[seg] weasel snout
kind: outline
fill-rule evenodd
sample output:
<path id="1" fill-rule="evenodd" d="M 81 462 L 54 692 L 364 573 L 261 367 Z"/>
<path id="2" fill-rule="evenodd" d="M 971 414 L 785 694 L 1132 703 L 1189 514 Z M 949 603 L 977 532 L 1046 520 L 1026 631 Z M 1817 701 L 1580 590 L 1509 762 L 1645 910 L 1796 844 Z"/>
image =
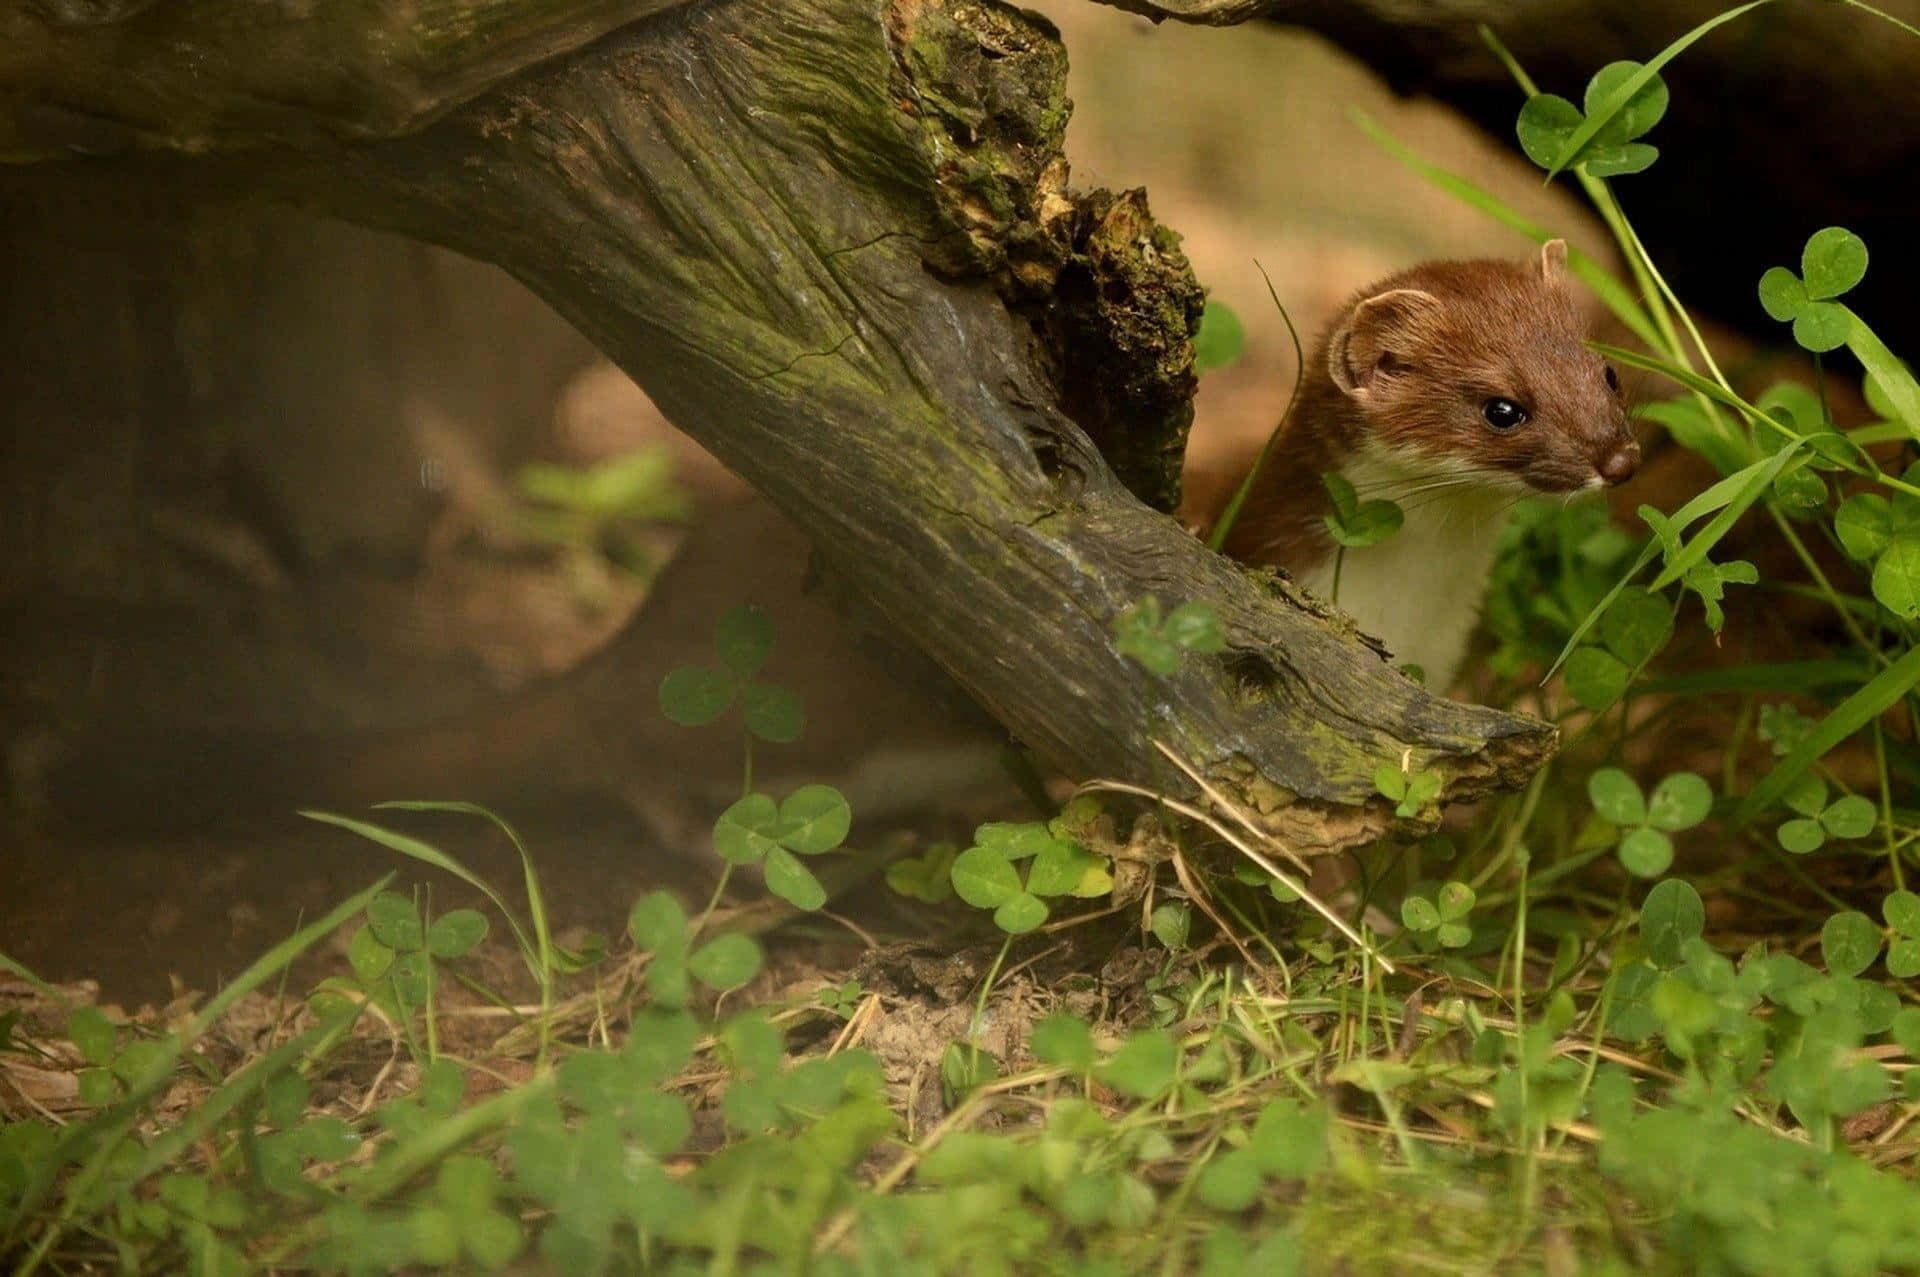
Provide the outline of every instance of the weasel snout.
<path id="1" fill-rule="evenodd" d="M 1593 486 L 1616 486 L 1625 482 L 1633 476 L 1637 469 L 1641 454 L 1638 442 L 1631 439 L 1611 450 L 1595 463 L 1596 478 Z"/>

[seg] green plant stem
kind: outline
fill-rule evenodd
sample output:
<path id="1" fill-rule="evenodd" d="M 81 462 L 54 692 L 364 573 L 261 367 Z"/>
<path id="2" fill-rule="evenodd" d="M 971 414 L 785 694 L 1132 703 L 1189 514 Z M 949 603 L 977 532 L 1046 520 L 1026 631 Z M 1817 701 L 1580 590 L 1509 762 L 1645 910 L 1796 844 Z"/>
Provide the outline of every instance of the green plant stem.
<path id="1" fill-rule="evenodd" d="M 1880 717 L 1876 716 L 1872 724 L 1876 766 L 1880 789 L 1881 823 L 1885 833 L 1886 850 L 1896 891 L 1906 889 L 1903 867 L 1895 839 L 1895 829 L 1891 798 L 1892 784 L 1888 765 L 1883 725 Z"/>
<path id="2" fill-rule="evenodd" d="M 1015 937 L 1009 934 L 1004 937 L 1003 942 L 983 982 L 969 1026 L 969 1044 L 975 1043 L 980 1027 L 984 1020 L 985 1007 L 990 993 L 998 978 L 999 973 Z"/>
<path id="3" fill-rule="evenodd" d="M 1279 298 L 1270 276 L 1256 260 L 1255 265 L 1261 274 L 1270 296 L 1288 331 L 1296 359 L 1296 379 L 1281 418 L 1262 446 L 1253 464 L 1241 481 L 1208 535 L 1207 547 L 1216 552 L 1221 552 L 1233 525 L 1255 485 L 1258 476 L 1267 462 L 1293 412 L 1306 378 L 1303 349 L 1297 329 Z"/>
<path id="4" fill-rule="evenodd" d="M 1878 645 L 1869 641 L 1837 591 L 1786 518 L 1770 500 L 1764 504 L 1775 524 L 1823 596 L 1831 605 L 1857 647 L 1866 655 L 1884 668 L 1892 663 Z"/>
<path id="5" fill-rule="evenodd" d="M 698 937 L 723 898 L 735 867 L 732 862 L 726 862 L 706 905 L 690 927 L 688 935 L 690 941 Z"/>

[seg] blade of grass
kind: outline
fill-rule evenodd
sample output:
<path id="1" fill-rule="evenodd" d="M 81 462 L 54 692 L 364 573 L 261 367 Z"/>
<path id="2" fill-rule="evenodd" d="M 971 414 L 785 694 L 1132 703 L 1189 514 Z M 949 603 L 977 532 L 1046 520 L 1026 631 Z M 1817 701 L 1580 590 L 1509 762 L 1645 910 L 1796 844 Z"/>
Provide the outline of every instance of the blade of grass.
<path id="1" fill-rule="evenodd" d="M 1916 438 L 1920 438 L 1920 385 L 1902 361 L 1891 352 L 1867 324 L 1849 310 L 1851 324 L 1847 344 L 1849 349 L 1879 384 L 1898 416 Z"/>
<path id="2" fill-rule="evenodd" d="M 541 990 L 541 1025 L 536 1069 L 543 1066 L 549 1053 L 550 1020 L 556 964 L 549 919 L 537 873 L 530 853 L 517 831 L 510 823 L 488 808 L 464 801 L 397 801 L 377 804 L 378 808 L 452 813 L 476 816 L 489 821 L 505 835 L 515 848 L 521 863 L 530 919 L 535 936 L 536 952 L 529 956 L 525 937 L 504 905 L 495 900 L 506 916 L 524 955 L 538 961 L 529 961 Z"/>
<path id="3" fill-rule="evenodd" d="M 303 817 L 343 828 L 388 849 L 443 870 L 481 891 L 502 913 L 524 955 L 532 956 L 536 951 L 504 899 L 493 887 L 467 869 L 455 859 L 428 842 L 372 823 L 333 813 L 310 809 L 297 812 Z M 390 803 L 382 806 L 420 810 L 462 810 L 453 805 Z"/>
<path id="4" fill-rule="evenodd" d="M 1737 810 L 1736 823 L 1745 825 L 1775 802 L 1813 763 L 1904 697 L 1920 680 L 1920 646 L 1900 657 L 1821 720 L 1800 744 L 1785 757 L 1752 789 Z"/>
<path id="5" fill-rule="evenodd" d="M 1778 474 L 1800 449 L 1802 441 L 1795 440 L 1770 457 L 1755 463 L 1730 478 L 1746 480 L 1731 499 L 1725 503 L 1698 535 L 1681 547 L 1649 587 L 1658 592 L 1677 581 L 1701 562 L 1738 519 L 1767 491 Z"/>
<path id="6" fill-rule="evenodd" d="M 1207 539 L 1208 548 L 1217 553 L 1221 551 L 1233 525 L 1276 444 L 1287 420 L 1291 416 L 1306 378 L 1305 360 L 1298 331 L 1285 307 L 1280 301 L 1271 279 L 1263 267 L 1256 260 L 1255 265 L 1261 274 L 1273 303 L 1281 316 L 1290 335 L 1296 359 L 1296 380 L 1280 422 L 1262 446 L 1252 465 L 1237 487 L 1230 501 L 1217 520 Z"/>
<path id="7" fill-rule="evenodd" d="M 394 875 L 390 873 L 267 951 L 197 1014 L 183 1033 L 175 1037 L 170 1050 L 157 1058 L 146 1076 L 136 1080 L 128 1097 L 95 1120 L 69 1127 L 46 1160 L 35 1181 L 16 1204 L 2 1237 L 12 1238 L 18 1222 L 26 1218 L 53 1183 L 70 1152 L 85 1143 L 91 1151 L 66 1186 L 61 1211 L 16 1272 L 22 1277 L 34 1272 L 73 1223 L 77 1213 L 112 1164 L 116 1152 L 143 1115 L 150 1101 L 169 1086 L 172 1070 L 184 1050 L 208 1031 L 236 1001 L 273 978 L 300 954 L 359 912 L 388 885 Z"/>
<path id="8" fill-rule="evenodd" d="M 1658 542 L 1650 542 L 1623 575 L 1574 630 L 1567 643 L 1543 676 L 1543 682 L 1552 677 L 1621 592 L 1659 553 Z M 1717 482 L 1684 504 L 1670 519 L 1678 529 L 1683 530 L 1699 519 L 1722 508 L 1736 496 L 1754 467 L 1750 467 Z"/>
<path id="9" fill-rule="evenodd" d="M 1862 684 L 1870 676 L 1873 668 L 1860 662 L 1841 660 L 1806 661 L 1745 665 L 1646 681 L 1637 685 L 1637 692 L 1652 694 L 1694 694 L 1776 692 L 1797 692 L 1825 686 Z"/>

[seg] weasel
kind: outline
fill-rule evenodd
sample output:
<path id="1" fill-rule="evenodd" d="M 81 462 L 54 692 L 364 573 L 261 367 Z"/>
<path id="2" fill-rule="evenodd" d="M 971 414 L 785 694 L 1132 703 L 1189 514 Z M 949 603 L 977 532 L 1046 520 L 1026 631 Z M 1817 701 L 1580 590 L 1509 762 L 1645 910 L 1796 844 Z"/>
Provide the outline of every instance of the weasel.
<path id="1" fill-rule="evenodd" d="M 1639 448 L 1628 427 L 1615 369 L 1582 342 L 1586 324 L 1567 282 L 1565 243 L 1553 239 L 1533 262 L 1482 260 L 1425 262 L 1360 291 L 1342 308 L 1307 360 L 1295 405 L 1280 426 L 1224 548 L 1243 563 L 1280 567 L 1311 591 L 1332 600 L 1438 690 L 1450 685 L 1474 628 L 1506 512 L 1522 495 L 1579 493 L 1627 481 L 1639 464 Z M 1332 472 L 1352 483 L 1360 501 L 1391 498 L 1405 511 L 1403 528 L 1384 542 L 1340 555 L 1323 519 L 1334 508 L 1321 477 Z"/>

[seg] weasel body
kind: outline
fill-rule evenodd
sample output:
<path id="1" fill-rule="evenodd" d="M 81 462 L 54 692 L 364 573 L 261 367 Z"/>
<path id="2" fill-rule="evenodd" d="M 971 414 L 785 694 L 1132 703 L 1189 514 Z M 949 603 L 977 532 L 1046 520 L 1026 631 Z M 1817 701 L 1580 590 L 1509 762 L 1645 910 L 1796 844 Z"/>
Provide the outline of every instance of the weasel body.
<path id="1" fill-rule="evenodd" d="M 1419 665 L 1435 689 L 1450 684 L 1474 627 L 1506 511 L 1526 494 L 1572 494 L 1626 481 L 1638 466 L 1639 450 L 1628 427 L 1614 370 L 1583 343 L 1585 320 L 1565 281 L 1565 243 L 1555 240 L 1533 262 L 1473 261 L 1424 263 L 1356 294 L 1310 354 L 1295 407 L 1285 420 L 1225 549 L 1242 562 L 1281 567 L 1314 592 L 1333 600 L 1405 662 Z M 1402 505 L 1405 525 L 1384 543 L 1340 554 L 1322 518 L 1333 510 L 1321 476 L 1344 476 L 1362 502 L 1386 497 Z"/>

